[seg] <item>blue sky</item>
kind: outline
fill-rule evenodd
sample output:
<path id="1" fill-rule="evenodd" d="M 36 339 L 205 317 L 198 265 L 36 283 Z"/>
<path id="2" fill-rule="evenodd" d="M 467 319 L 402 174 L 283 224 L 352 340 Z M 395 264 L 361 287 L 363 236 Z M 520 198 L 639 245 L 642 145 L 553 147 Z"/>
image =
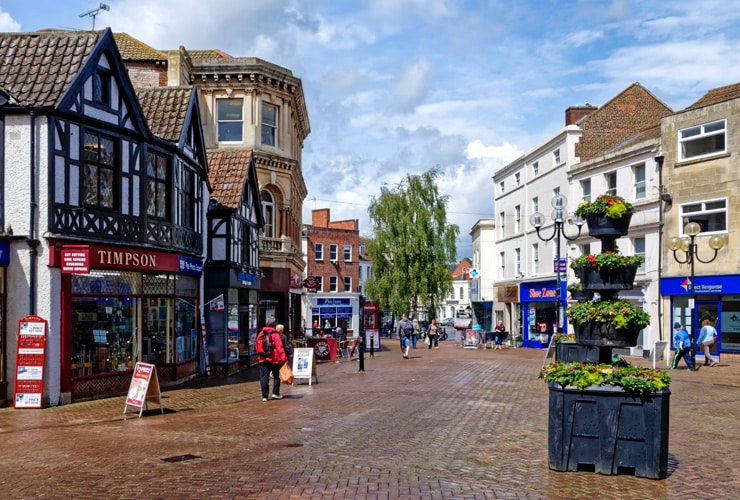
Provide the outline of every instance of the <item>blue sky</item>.
<path id="1" fill-rule="evenodd" d="M 125 32 L 158 49 L 220 49 L 234 56 L 255 56 L 290 69 L 303 82 L 311 126 L 303 157 L 304 175 L 309 192 L 304 209 L 304 222 L 310 222 L 311 209 L 329 207 L 334 220 L 359 219 L 362 234 L 370 234 L 367 206 L 383 185 L 394 186 L 408 173 L 421 173 L 436 165 L 441 169 L 440 189 L 450 196 L 447 219 L 460 226 L 459 257 L 470 256 L 470 228 L 479 218 L 494 217 L 492 175 L 503 166 L 563 128 L 565 108 L 587 102 L 599 107 L 634 82 L 639 82 L 675 111 L 687 107 L 711 88 L 740 82 L 740 9 L 735 1 L 545 0 L 297 0 L 291 1 L 269 0 L 109 0 L 110 11 L 101 11 L 95 19 L 95 27 Z M 33 31 L 45 28 L 91 29 L 92 17 L 81 15 L 99 6 L 100 2 L 71 0 L 0 0 L 0 31 Z"/>

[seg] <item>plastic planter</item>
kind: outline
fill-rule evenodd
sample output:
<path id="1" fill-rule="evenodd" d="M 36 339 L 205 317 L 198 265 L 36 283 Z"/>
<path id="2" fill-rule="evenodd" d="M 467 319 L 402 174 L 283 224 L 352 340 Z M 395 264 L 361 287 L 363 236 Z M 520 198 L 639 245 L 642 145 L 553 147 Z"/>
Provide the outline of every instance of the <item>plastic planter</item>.
<path id="1" fill-rule="evenodd" d="M 601 236 L 622 236 L 628 234 L 629 227 L 633 213 L 629 211 L 622 217 L 618 219 L 613 219 L 600 214 L 587 214 L 586 219 L 590 236 L 596 237 Z"/>
<path id="2" fill-rule="evenodd" d="M 601 290 L 632 290 L 638 266 L 630 264 L 613 269 L 604 269 L 600 270 L 595 267 L 579 266 L 576 270 L 576 275 L 580 278 L 583 288 L 590 291 Z"/>
<path id="3" fill-rule="evenodd" d="M 565 362 L 572 362 L 577 361 L 583 363 L 594 363 L 599 362 L 600 356 L 599 346 L 584 345 L 574 342 L 563 342 L 556 342 L 556 346 L 555 355 L 556 361 Z"/>
<path id="4" fill-rule="evenodd" d="M 576 341 L 581 344 L 598 346 L 619 347 L 630 347 L 635 346 L 640 332 L 640 328 L 634 326 L 626 329 L 618 329 L 605 323 L 593 322 L 589 322 L 581 324 L 573 324 L 576 335 Z"/>
<path id="5" fill-rule="evenodd" d="M 572 387 L 564 387 L 550 381 L 549 390 L 548 457 L 550 470 L 593 472 L 609 475 L 623 474 L 655 479 L 663 479 L 667 476 L 670 394 L 668 389 L 642 397 L 625 392 L 621 387 L 605 386 L 593 386 L 582 390 Z"/>

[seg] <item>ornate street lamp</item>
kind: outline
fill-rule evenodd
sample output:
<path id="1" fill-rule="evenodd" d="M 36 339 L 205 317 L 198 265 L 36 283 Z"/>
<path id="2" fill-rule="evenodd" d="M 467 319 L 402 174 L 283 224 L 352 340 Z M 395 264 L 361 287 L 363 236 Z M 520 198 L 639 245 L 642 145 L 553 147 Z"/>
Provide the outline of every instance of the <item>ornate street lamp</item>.
<path id="1" fill-rule="evenodd" d="M 701 233 L 701 228 L 699 224 L 695 222 L 689 222 L 684 228 L 684 232 L 687 236 L 680 238 L 675 236 L 668 239 L 666 243 L 667 248 L 673 252 L 674 260 L 680 264 L 690 264 L 690 278 L 692 318 L 692 333 L 690 334 L 691 344 L 691 356 L 692 366 L 696 369 L 695 359 L 696 343 L 696 322 L 693 317 L 696 302 L 695 281 L 695 260 L 707 264 L 712 262 L 716 259 L 718 252 L 725 244 L 725 237 L 718 235 L 713 235 L 708 242 L 710 248 L 714 250 L 714 254 L 710 259 L 706 260 L 701 259 L 698 254 L 698 246 L 695 241 L 696 237 Z M 684 257 L 680 259 L 677 253 L 679 251 L 684 252 Z"/>
<path id="2" fill-rule="evenodd" d="M 574 236 L 569 236 L 565 233 L 564 228 L 567 214 L 566 210 L 567 204 L 567 198 L 561 194 L 557 194 L 552 198 L 551 202 L 553 209 L 551 216 L 554 223 L 552 234 L 548 237 L 543 237 L 540 232 L 541 227 L 545 224 L 545 216 L 539 212 L 534 213 L 530 218 L 530 223 L 536 230 L 538 238 L 542 241 L 546 242 L 556 238 L 556 253 L 555 257 L 556 263 L 555 267 L 556 271 L 556 324 L 557 328 L 561 328 L 561 303 L 562 305 L 561 283 L 560 236 L 564 237 L 567 241 L 572 241 L 578 238 L 581 233 L 582 227 L 585 222 L 580 216 L 576 215 L 574 222 L 578 229 L 578 233 Z"/>

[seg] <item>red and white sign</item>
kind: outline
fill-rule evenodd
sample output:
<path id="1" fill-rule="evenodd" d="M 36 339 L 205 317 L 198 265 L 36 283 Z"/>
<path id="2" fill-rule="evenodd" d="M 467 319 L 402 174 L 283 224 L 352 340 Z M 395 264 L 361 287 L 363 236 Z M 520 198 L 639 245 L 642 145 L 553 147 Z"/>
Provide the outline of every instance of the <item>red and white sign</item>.
<path id="1" fill-rule="evenodd" d="M 308 276 L 303 282 L 303 286 L 308 289 L 317 289 L 319 285 L 319 281 L 317 277 L 315 276 Z"/>
<path id="2" fill-rule="evenodd" d="M 47 321 L 38 316 L 31 315 L 18 320 L 18 340 L 16 362 L 15 393 L 14 408 L 41 408 L 43 391 Z"/>
<path id="3" fill-rule="evenodd" d="M 139 362 L 137 362 L 135 366 L 128 392 L 124 409 L 124 415 L 128 406 L 132 406 L 140 408 L 139 416 L 140 416 L 146 404 L 148 398 L 153 397 L 157 397 L 163 414 L 164 413 L 162 408 L 161 397 L 155 365 Z"/>
<path id="4" fill-rule="evenodd" d="M 89 250 L 89 246 L 81 246 L 67 245 L 62 248 L 61 253 L 61 272 L 64 273 L 89 274 L 90 269 Z"/>

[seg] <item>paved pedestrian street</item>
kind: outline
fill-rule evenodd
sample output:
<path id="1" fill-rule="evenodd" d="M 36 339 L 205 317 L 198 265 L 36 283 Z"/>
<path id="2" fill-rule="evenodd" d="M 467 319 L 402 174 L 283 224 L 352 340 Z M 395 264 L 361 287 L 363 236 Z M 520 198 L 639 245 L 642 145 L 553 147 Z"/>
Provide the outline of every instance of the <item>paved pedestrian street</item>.
<path id="1" fill-rule="evenodd" d="M 549 470 L 547 458 L 548 388 L 538 377 L 545 351 L 518 348 L 499 351 L 463 348 L 448 340 L 439 350 L 417 349 L 404 361 L 394 341 L 382 339 L 389 349 L 365 358 L 365 371 L 359 374 L 356 360 L 318 364 L 319 383 L 283 387 L 284 399 L 262 402 L 255 368 L 233 377 L 213 376 L 163 390 L 165 414 L 149 409 L 141 419 L 133 409 L 123 416 L 123 396 L 39 410 L 0 409 L 0 488 L 3 498 L 44 498 L 87 499 L 143 498 L 398 499 L 583 498 L 606 499 L 738 498 L 740 475 L 735 472 L 740 458 L 740 363 L 725 363 L 695 372 L 672 370 L 668 479 L 660 481 L 625 475 L 608 476 L 590 472 L 558 472 Z M 629 358 L 647 367 L 648 361 Z"/>

